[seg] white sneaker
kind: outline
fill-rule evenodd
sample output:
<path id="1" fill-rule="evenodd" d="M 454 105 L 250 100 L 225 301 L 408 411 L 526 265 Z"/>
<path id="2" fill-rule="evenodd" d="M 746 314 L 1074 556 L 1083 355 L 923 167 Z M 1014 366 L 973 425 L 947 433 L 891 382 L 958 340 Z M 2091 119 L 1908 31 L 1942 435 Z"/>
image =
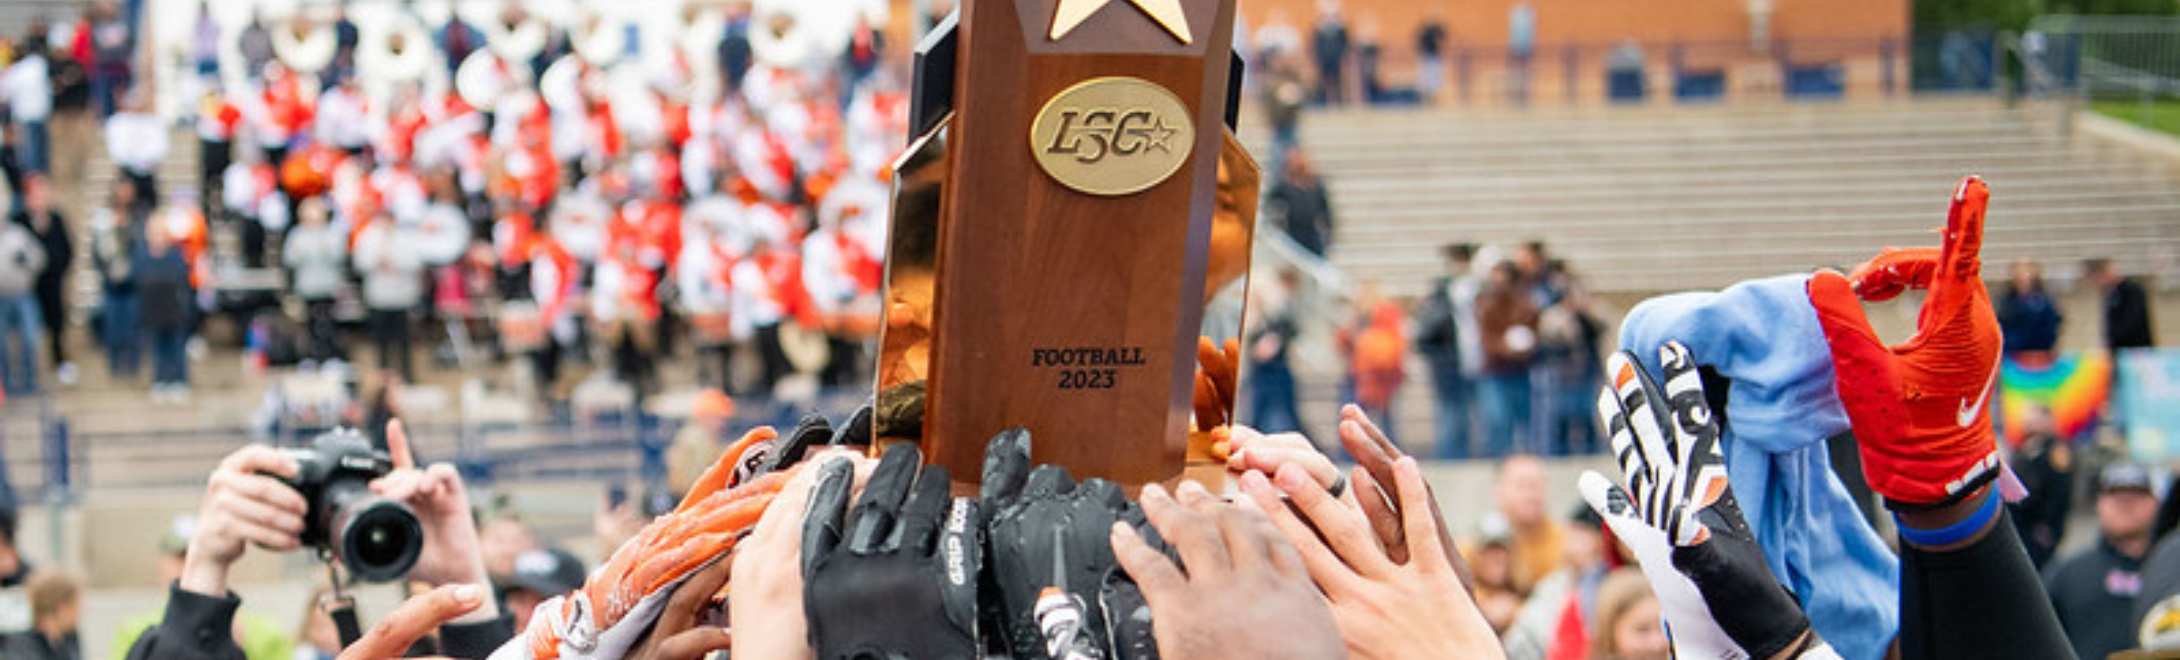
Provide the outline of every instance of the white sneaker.
<path id="1" fill-rule="evenodd" d="M 62 386 L 72 386 L 76 384 L 78 380 L 78 371 L 76 365 L 71 362 L 63 362 L 56 370 L 56 379 Z"/>

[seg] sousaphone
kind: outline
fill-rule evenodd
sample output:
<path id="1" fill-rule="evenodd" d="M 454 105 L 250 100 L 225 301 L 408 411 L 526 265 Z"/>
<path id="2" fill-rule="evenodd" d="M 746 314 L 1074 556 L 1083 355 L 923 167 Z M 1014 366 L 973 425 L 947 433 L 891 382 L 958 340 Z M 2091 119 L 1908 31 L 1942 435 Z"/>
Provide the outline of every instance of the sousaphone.
<path id="1" fill-rule="evenodd" d="M 488 48 L 508 62 L 526 64 L 545 49 L 550 30 L 545 23 L 530 16 L 521 3 L 511 2 L 504 6 L 499 15 L 492 20 L 483 23 Z"/>
<path id="2" fill-rule="evenodd" d="M 336 53 L 337 43 L 331 26 L 322 21 L 313 20 L 304 9 L 298 8 L 292 14 L 269 30 L 275 56 L 294 73 L 315 75 L 330 65 Z"/>

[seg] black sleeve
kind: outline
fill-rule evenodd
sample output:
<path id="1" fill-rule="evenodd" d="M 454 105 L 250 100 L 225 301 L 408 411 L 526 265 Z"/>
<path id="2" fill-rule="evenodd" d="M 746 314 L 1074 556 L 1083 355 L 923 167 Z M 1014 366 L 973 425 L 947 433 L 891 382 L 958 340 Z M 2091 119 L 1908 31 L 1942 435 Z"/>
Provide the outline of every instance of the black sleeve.
<path id="1" fill-rule="evenodd" d="M 172 585 L 162 620 L 138 638 L 125 657 L 130 660 L 243 660 L 244 654 L 234 639 L 233 621 L 241 600 L 231 593 L 223 597 L 212 597 L 183 590 L 177 585 Z"/>
<path id="2" fill-rule="evenodd" d="M 1927 552 L 1908 545 L 1902 548 L 1900 656 L 1906 660 L 1982 659 L 2003 657 L 2067 659 L 2076 657 L 2008 515 L 2004 511 L 1987 536 L 1964 548 L 1949 552 Z"/>
<path id="3" fill-rule="evenodd" d="M 439 630 L 441 652 L 452 658 L 485 658 L 514 637 L 513 620 L 509 613 L 502 611 L 498 617 L 489 621 L 466 624 L 443 624 Z"/>
<path id="4" fill-rule="evenodd" d="M 58 211 L 54 211 L 51 227 L 59 236 L 58 246 L 49 257 L 49 264 L 64 272 L 73 262 L 75 247 L 72 233 L 68 229 L 65 219 Z"/>

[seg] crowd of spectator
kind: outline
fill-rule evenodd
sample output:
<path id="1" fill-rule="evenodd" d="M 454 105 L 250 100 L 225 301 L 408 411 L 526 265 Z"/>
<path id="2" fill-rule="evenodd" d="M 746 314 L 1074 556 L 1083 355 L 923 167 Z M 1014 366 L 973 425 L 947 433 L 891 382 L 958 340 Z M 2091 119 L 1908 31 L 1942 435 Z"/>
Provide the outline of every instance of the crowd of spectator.
<path id="1" fill-rule="evenodd" d="M 694 346 L 701 385 L 761 393 L 797 374 L 827 386 L 854 380 L 875 327 L 888 194 L 884 180 L 889 158 L 905 140 L 905 102 L 874 26 L 860 23 L 846 50 L 816 63 L 771 64 L 750 58 L 750 10 L 743 4 L 719 24 L 718 65 L 635 79 L 589 52 L 577 53 L 567 29 L 555 26 L 528 61 L 502 61 L 495 36 L 530 19 L 516 7 L 501 16 L 507 25 L 471 25 L 458 12 L 427 45 L 446 62 L 445 75 L 370 79 L 345 4 L 318 18 L 335 37 L 331 60 L 308 70 L 279 55 L 260 16 L 229 36 L 204 8 L 195 31 L 193 75 L 181 89 L 203 94 L 178 118 L 162 116 L 128 71 L 129 33 L 108 53 L 106 25 L 135 26 L 103 3 L 90 10 L 70 51 L 42 25 L 1 55 L 0 98 L 12 117 L 5 152 L 15 221 L 0 241 L 0 333 L 22 347 L 0 362 L 10 394 L 34 391 L 41 349 L 63 383 L 77 378 L 62 337 L 75 244 L 50 198 L 45 117 L 70 83 L 64 67 L 90 71 L 87 92 L 117 172 L 107 193 L 89 205 L 87 254 L 99 285 L 92 327 L 114 378 L 134 379 L 148 347 L 156 399 L 187 398 L 190 355 L 212 318 L 228 317 L 256 355 L 271 366 L 357 361 L 349 330 L 362 326 L 377 368 L 404 382 L 416 382 L 424 349 L 526 359 L 546 401 L 566 399 L 563 359 L 599 362 L 642 393 L 658 389 L 658 356 Z M 194 127 L 202 167 L 193 181 L 161 171 L 175 124 Z M 484 83 L 442 84 L 479 58 L 492 58 Z M 222 77 L 219 44 L 235 41 L 244 75 Z M 275 31 L 309 31 L 313 14 L 300 14 Z M 758 367 L 735 369 L 735 355 L 753 356 Z M 555 63 L 568 75 L 546 79 Z"/>

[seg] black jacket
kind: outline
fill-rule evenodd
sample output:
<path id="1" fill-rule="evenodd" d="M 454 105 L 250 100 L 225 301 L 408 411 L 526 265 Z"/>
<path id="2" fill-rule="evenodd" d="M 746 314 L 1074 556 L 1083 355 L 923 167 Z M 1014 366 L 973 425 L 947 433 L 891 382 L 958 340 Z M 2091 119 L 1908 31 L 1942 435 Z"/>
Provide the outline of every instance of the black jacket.
<path id="1" fill-rule="evenodd" d="M 2054 609 L 2079 658 L 2106 658 L 2110 653 L 2135 647 L 2136 629 L 2131 625 L 2135 600 L 2141 589 L 2141 559 L 2125 556 L 2101 537 L 2096 546 L 2048 566 L 2043 579 Z"/>
<path id="2" fill-rule="evenodd" d="M 1431 365 L 1434 377 L 1459 377 L 1460 361 L 1459 325 L 1452 299 L 1453 280 L 1449 277 L 1441 276 L 1434 280 L 1425 297 L 1416 302 L 1413 319 L 1416 325 L 1415 348 Z"/>
<path id="3" fill-rule="evenodd" d="M 48 640 L 42 635 L 34 632 L 6 636 L 5 640 L 0 638 L 0 656 L 12 660 L 79 660 L 83 657 L 76 633 L 70 633 L 57 642 Z"/>
<path id="4" fill-rule="evenodd" d="M 1327 251 L 1333 230 L 1334 219 L 1328 194 L 1321 178 L 1313 177 L 1299 182 L 1290 177 L 1284 177 L 1269 194 L 1267 205 L 1276 209 L 1284 224 L 1283 228 L 1292 239 L 1315 255 L 1323 256 Z"/>
<path id="5" fill-rule="evenodd" d="M 47 256 L 46 264 L 37 277 L 36 290 L 40 297 L 57 301 L 73 262 L 74 244 L 65 220 L 58 211 L 48 211 L 49 219 L 46 232 L 38 231 L 32 221 L 32 217 L 25 211 L 18 209 L 11 217 L 11 221 L 21 225 L 38 238 Z"/>
<path id="6" fill-rule="evenodd" d="M 165 612 L 159 624 L 144 633 L 127 652 L 126 660 L 244 660 L 244 654 L 233 638 L 233 620 L 241 600 L 233 594 L 217 598 L 186 591 L 174 584 L 170 589 Z M 497 619 L 479 623 L 442 625 L 439 631 L 441 653 L 452 658 L 483 658 L 514 637 L 512 618 L 503 611 Z"/>
<path id="7" fill-rule="evenodd" d="M 2150 307 L 2143 287 L 2132 278 L 2122 280 L 2107 291 L 2104 302 L 2105 336 L 2108 348 L 2115 349 L 2149 347 L 2154 345 Z"/>

